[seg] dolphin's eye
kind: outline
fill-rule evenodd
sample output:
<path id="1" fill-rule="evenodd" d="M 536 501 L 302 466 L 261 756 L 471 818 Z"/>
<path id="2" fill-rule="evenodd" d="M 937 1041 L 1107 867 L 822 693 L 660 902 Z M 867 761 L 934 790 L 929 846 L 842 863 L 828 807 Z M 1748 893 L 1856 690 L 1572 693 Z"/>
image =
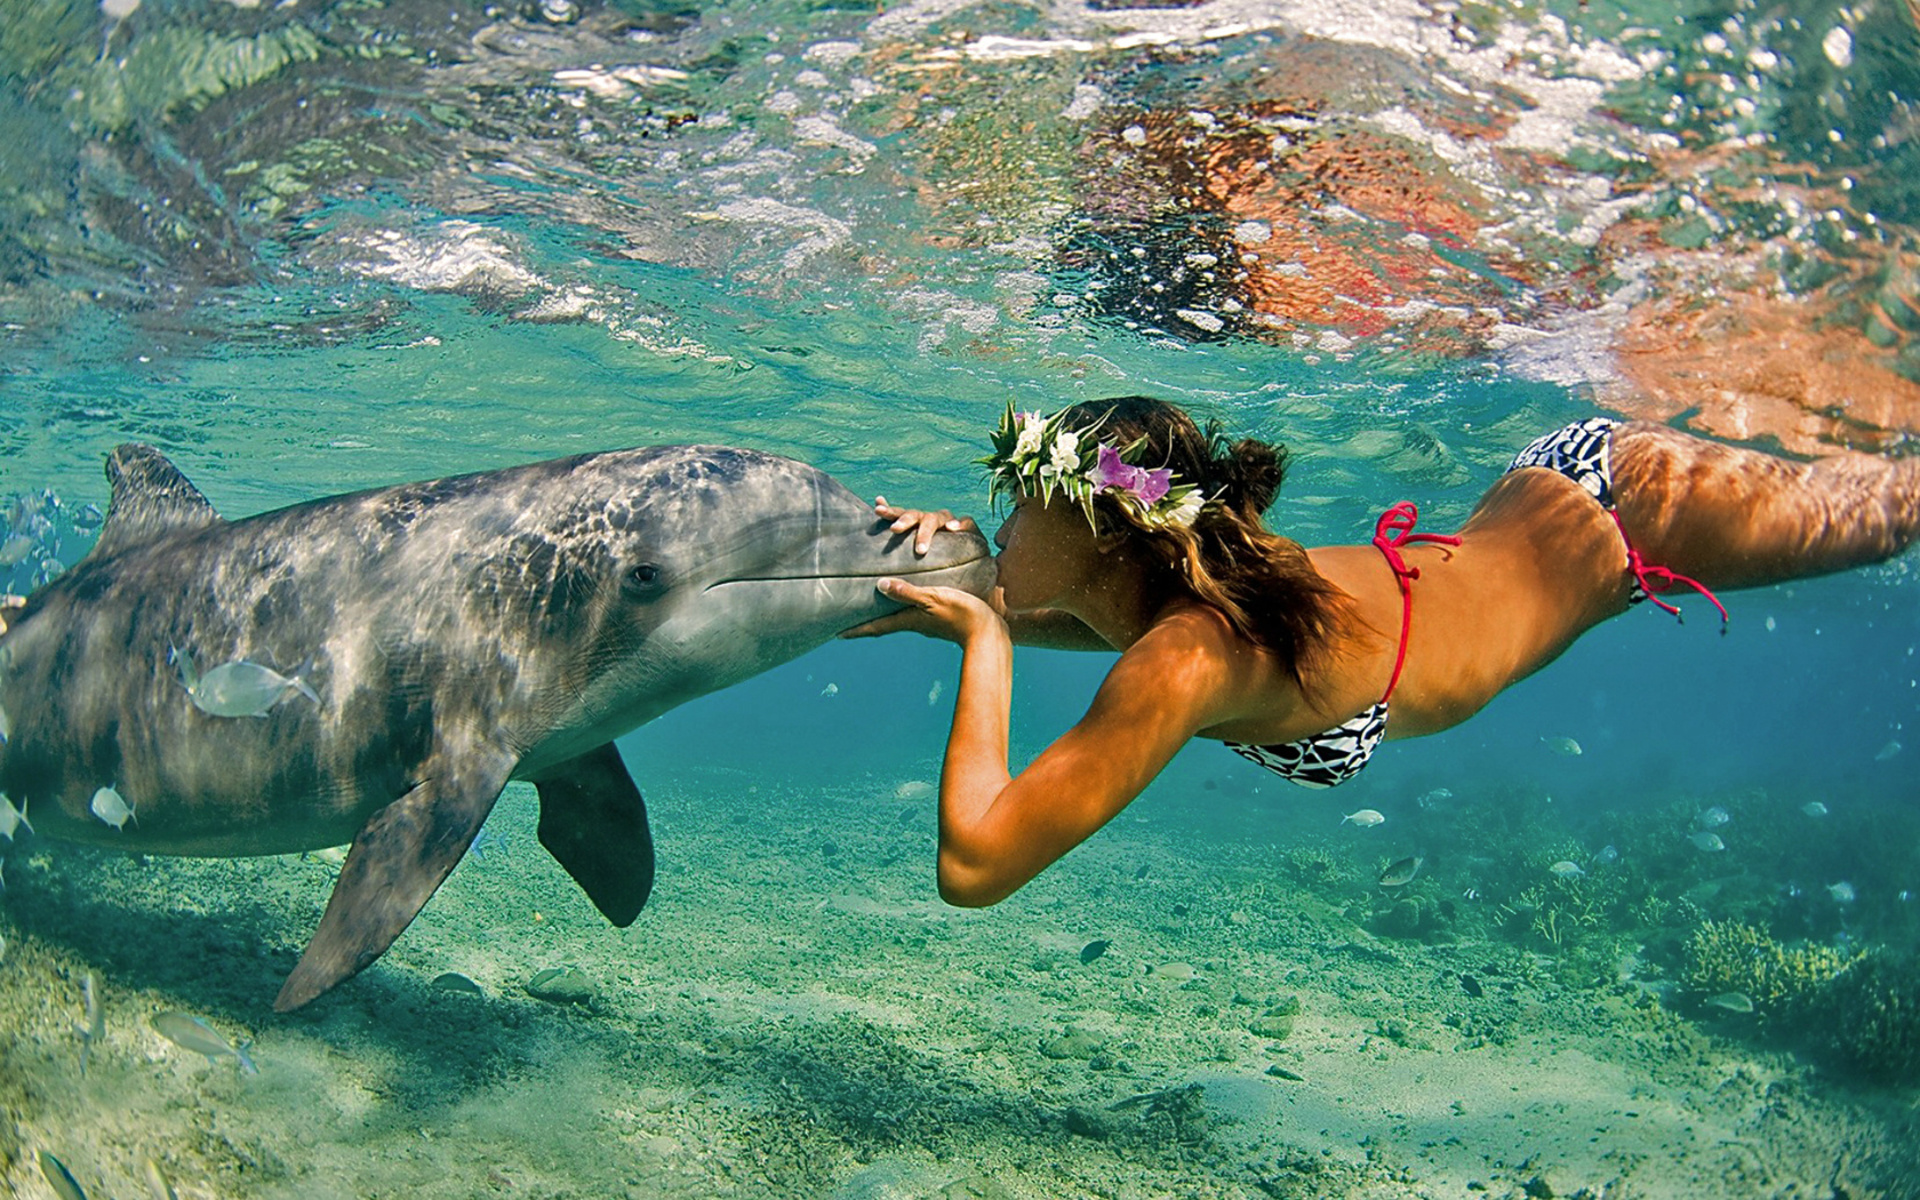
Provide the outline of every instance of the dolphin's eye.
<path id="1" fill-rule="evenodd" d="M 650 562 L 635 565 L 626 572 L 623 578 L 623 586 L 629 595 L 640 597 L 648 597 L 657 593 L 661 587 L 662 571 L 658 565 Z"/>

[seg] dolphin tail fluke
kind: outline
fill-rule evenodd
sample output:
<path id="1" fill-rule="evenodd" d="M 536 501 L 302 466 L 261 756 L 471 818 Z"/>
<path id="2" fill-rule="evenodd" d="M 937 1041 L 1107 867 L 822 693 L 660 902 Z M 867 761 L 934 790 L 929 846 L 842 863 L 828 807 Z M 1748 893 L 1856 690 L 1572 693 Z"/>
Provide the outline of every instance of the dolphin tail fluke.
<path id="1" fill-rule="evenodd" d="M 615 926 L 626 927 L 636 918 L 649 896 L 655 873 L 654 851 L 644 801 L 614 746 L 611 742 L 554 768 L 550 774 L 536 781 L 541 806 L 538 830 L 540 842 L 582 888 L 592 902 Z"/>
<path id="2" fill-rule="evenodd" d="M 278 1013 L 295 1010 L 376 960 L 408 925 L 466 852 L 504 787 L 515 760 L 499 754 L 477 762 L 472 755 L 456 758 L 442 751 L 425 764 L 425 780 L 374 815 L 356 836 L 316 932 L 273 1004 Z"/>

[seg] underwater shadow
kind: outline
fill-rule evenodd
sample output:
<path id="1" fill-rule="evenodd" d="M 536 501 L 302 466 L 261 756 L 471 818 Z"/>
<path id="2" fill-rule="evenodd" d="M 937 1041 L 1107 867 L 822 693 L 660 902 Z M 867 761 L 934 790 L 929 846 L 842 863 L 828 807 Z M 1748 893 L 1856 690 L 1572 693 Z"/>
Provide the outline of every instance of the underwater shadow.
<path id="1" fill-rule="evenodd" d="M 164 995 L 165 1002 L 230 1030 L 299 1030 L 336 1049 L 366 1049 L 389 1054 L 401 1067 L 391 1097 L 415 1109 L 457 1102 L 466 1092 L 499 1082 L 527 1060 L 509 1034 L 544 1004 L 500 996 L 471 996 L 438 989 L 402 969 L 383 970 L 379 963 L 294 1014 L 275 1014 L 271 1002 L 296 961 L 327 896 L 324 880 L 316 878 L 310 914 L 289 910 L 288 899 L 259 888 L 253 898 L 224 886 L 214 908 L 200 909 L 178 893 L 151 891 L 177 881 L 159 861 L 60 843 L 51 863 L 39 862 L 45 843 L 26 838 L 10 857 L 4 909 L 19 932 L 90 964 L 112 986 Z M 283 865 L 257 859 L 236 861 L 236 872 L 277 876 L 275 892 L 286 890 Z M 150 881 L 143 894 L 132 894 L 134 870 Z"/>

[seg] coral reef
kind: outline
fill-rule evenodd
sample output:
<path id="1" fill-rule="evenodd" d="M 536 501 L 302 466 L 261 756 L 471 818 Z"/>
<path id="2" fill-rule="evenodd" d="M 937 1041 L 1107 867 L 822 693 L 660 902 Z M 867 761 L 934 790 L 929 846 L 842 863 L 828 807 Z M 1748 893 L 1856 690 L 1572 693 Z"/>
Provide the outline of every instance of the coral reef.
<path id="1" fill-rule="evenodd" d="M 1881 950 L 1864 955 L 1836 975 L 1824 991 L 1818 1010 L 1828 1049 L 1845 1066 L 1862 1075 L 1881 1080 L 1910 1082 L 1920 1070 L 1920 956 Z"/>
<path id="2" fill-rule="evenodd" d="M 1686 943 L 1683 982 L 1701 994 L 1743 993 L 1752 1000 L 1756 1013 L 1772 1017 L 1809 1012 L 1820 1000 L 1825 989 L 1852 960 L 1828 947 L 1814 945 L 1786 947 L 1761 929 L 1747 923 L 1703 921 Z"/>

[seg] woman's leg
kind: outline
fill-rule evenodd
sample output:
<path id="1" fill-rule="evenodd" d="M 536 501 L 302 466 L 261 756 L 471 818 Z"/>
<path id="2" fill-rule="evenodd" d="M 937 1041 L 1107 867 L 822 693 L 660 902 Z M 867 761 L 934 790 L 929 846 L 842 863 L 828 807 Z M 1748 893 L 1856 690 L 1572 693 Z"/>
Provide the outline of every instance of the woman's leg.
<path id="1" fill-rule="evenodd" d="M 1632 421 L 1612 433 L 1611 466 L 1615 502 L 1626 536 L 1645 561 L 1694 578 L 1711 588 L 1752 587 L 1847 569 L 1892 557 L 1920 536 L 1920 459 L 1891 460 L 1849 452 L 1810 462 L 1798 462 L 1700 439 L 1659 424 Z"/>

